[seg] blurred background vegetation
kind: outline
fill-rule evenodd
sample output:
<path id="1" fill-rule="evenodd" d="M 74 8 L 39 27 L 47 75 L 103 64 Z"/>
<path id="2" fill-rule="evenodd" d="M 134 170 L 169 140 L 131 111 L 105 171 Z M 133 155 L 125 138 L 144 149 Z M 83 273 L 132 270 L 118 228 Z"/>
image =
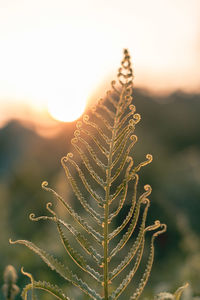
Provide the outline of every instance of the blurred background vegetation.
<path id="1" fill-rule="evenodd" d="M 142 161 L 147 153 L 153 154 L 153 163 L 141 170 L 141 186 L 148 183 L 152 186 L 153 191 L 150 197 L 151 203 L 148 220 L 149 224 L 157 218 L 168 225 L 168 231 L 156 240 L 156 251 L 153 269 L 144 295 L 150 296 L 161 291 L 173 291 L 187 281 L 191 284 L 195 295 L 200 295 L 200 223 L 199 219 L 200 205 L 200 119 L 199 115 L 200 109 L 200 94 L 187 94 L 179 91 L 167 96 L 154 96 L 142 90 L 135 89 L 133 102 L 136 106 L 137 112 L 141 114 L 142 119 L 135 129 L 139 140 L 134 148 L 134 158 L 138 161 Z M 69 188 L 59 159 L 71 150 L 70 140 L 75 129 L 75 123 L 60 123 L 60 129 L 56 135 L 46 138 L 37 134 L 34 128 L 28 127 L 16 120 L 12 120 L 0 129 L 0 226 L 1 230 L 0 239 L 0 274 L 2 274 L 6 265 L 11 264 L 16 267 L 19 277 L 17 284 L 21 288 L 29 281 L 19 272 L 22 265 L 26 271 L 31 272 L 36 280 L 48 280 L 63 285 L 64 281 L 48 269 L 42 261 L 27 249 L 22 246 L 12 246 L 8 243 L 9 238 L 15 239 L 26 239 L 30 240 L 54 253 L 62 253 L 62 246 L 58 241 L 54 225 L 47 222 L 32 223 L 27 216 L 32 212 L 38 215 L 46 214 L 45 209 L 46 202 L 51 201 L 52 197 L 41 189 L 42 180 L 48 180 L 50 185 L 65 194 L 67 201 L 72 201 Z M 0 275 L 0 286 L 3 284 L 2 275 Z M 50 299 L 50 296 L 44 296 L 40 299 Z M 64 260 L 68 260 L 67 253 Z"/>

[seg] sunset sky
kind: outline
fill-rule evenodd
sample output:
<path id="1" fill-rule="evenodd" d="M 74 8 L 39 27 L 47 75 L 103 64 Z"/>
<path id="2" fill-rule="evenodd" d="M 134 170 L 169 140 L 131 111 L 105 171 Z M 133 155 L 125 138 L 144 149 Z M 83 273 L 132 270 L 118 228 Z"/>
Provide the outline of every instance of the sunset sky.
<path id="1" fill-rule="evenodd" d="M 200 91 L 200 0 L 192 0 L 95 0 L 0 0 L 0 102 L 1 110 L 0 123 L 12 117 L 20 117 L 33 110 L 39 114 L 48 109 L 52 114 L 64 112 L 66 120 L 77 118 L 83 111 L 87 102 L 95 96 L 104 96 L 104 90 L 99 94 L 100 87 L 104 87 L 108 80 L 107 89 L 109 88 L 109 82 L 115 75 L 122 57 L 122 48 L 128 48 L 131 54 L 135 72 L 135 86 L 145 88 L 157 92 L 170 92 L 177 89 L 194 92 Z M 73 106 L 77 112 L 69 110 Z"/>

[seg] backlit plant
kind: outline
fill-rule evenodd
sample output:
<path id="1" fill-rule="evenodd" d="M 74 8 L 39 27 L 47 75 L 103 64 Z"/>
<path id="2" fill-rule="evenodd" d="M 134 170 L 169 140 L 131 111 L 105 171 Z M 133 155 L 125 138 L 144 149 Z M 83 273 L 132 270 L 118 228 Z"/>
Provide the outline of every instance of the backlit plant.
<path id="1" fill-rule="evenodd" d="M 145 161 L 135 165 L 131 153 L 132 149 L 138 139 L 134 134 L 135 126 L 140 120 L 140 115 L 135 112 L 135 107 L 132 103 L 133 75 L 128 51 L 124 49 L 124 57 L 119 70 L 117 82 L 112 81 L 112 91 L 107 92 L 105 99 L 100 101 L 88 114 L 83 116 L 83 120 L 78 122 L 72 143 L 75 151 L 62 158 L 61 162 L 76 198 L 85 211 L 83 216 L 78 211 L 77 204 L 73 207 L 55 191 L 49 187 L 46 181 L 42 183 L 43 189 L 53 194 L 58 202 L 62 203 L 67 212 L 75 221 L 70 224 L 61 219 L 53 209 L 51 202 L 47 203 L 46 207 L 50 215 L 37 217 L 32 213 L 29 218 L 34 221 L 45 220 L 50 220 L 56 223 L 59 236 L 68 255 L 81 270 L 76 272 L 31 242 L 25 240 L 9 241 L 14 244 L 23 244 L 40 256 L 45 263 L 53 270 L 60 274 L 64 279 L 77 287 L 90 298 L 99 300 L 103 299 L 107 300 L 116 299 L 123 296 L 124 291 L 135 276 L 144 255 L 144 248 L 148 250 L 148 256 L 144 270 L 139 272 L 140 279 L 131 294 L 129 299 L 138 299 L 142 293 L 150 274 L 154 257 L 154 239 L 166 230 L 166 225 L 156 220 L 154 224 L 146 226 L 146 220 L 150 202 L 148 198 L 151 192 L 151 188 L 148 184 L 144 186 L 144 193 L 138 196 L 137 190 L 139 179 L 139 170 L 152 161 L 152 156 L 147 153 Z M 26 286 L 21 294 L 25 300 L 29 290 L 42 289 L 54 295 L 59 299 L 71 299 L 56 286 L 44 281 L 35 281 L 31 274 L 23 272 L 31 278 L 31 283 Z M 67 237 L 65 231 L 76 240 L 77 247 L 73 246 Z M 145 243 L 145 235 L 152 230 L 150 243 Z M 129 208 L 128 212 L 123 210 L 126 204 Z M 115 228 L 114 224 L 118 224 Z"/>

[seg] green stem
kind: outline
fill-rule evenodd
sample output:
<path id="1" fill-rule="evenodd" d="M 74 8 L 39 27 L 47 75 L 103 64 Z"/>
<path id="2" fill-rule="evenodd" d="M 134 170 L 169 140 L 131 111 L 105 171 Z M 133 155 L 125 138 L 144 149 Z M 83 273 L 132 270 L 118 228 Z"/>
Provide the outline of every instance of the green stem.
<path id="1" fill-rule="evenodd" d="M 109 295 L 108 286 L 109 282 L 108 281 L 108 233 L 108 227 L 109 207 L 110 194 L 111 178 L 111 170 L 113 151 L 114 143 L 115 139 L 118 120 L 118 113 L 121 101 L 123 100 L 123 89 L 122 91 L 119 103 L 114 121 L 114 128 L 112 133 L 112 137 L 110 145 L 108 161 L 108 167 L 106 171 L 106 187 L 105 192 L 106 192 L 105 196 L 105 200 L 104 217 L 104 240 L 103 244 L 104 250 L 104 300 L 108 300 Z"/>
<path id="2" fill-rule="evenodd" d="M 109 185 L 107 185 L 106 192 L 106 200 L 104 216 L 104 252 L 104 299 L 107 300 L 108 300 L 108 224 L 109 206 L 108 201 L 109 199 L 110 189 Z M 109 179 L 109 176 L 108 177 Z"/>

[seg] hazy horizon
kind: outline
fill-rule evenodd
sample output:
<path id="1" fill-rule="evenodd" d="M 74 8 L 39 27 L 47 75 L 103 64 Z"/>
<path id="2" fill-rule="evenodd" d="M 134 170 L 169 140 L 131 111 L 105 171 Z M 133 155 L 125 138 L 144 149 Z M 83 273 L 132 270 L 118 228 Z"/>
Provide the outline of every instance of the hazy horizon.
<path id="1" fill-rule="evenodd" d="M 31 115 L 33 111 L 44 116 L 48 110 L 53 117 L 61 118 L 61 114 L 65 113 L 63 118 L 69 120 L 78 118 L 92 99 L 104 96 L 105 91 L 110 87 L 109 81 L 114 79 L 122 57 L 122 49 L 126 47 L 129 49 L 133 64 L 135 77 L 134 84 L 136 88 L 143 88 L 154 93 L 170 93 L 177 90 L 182 90 L 186 92 L 200 92 L 200 41 L 199 37 L 200 29 L 200 2 L 196 0 L 170 0 L 165 2 L 157 0 L 123 1 L 92 1 L 88 0 L 71 2 L 62 0 L 55 1 L 39 0 L 25 2 L 20 0 L 12 1 L 0 0 L 0 47 L 1 51 L 0 60 L 0 103 L 2 114 L 1 120 L 25 114 Z M 23 109 L 19 109 L 23 103 Z"/>

